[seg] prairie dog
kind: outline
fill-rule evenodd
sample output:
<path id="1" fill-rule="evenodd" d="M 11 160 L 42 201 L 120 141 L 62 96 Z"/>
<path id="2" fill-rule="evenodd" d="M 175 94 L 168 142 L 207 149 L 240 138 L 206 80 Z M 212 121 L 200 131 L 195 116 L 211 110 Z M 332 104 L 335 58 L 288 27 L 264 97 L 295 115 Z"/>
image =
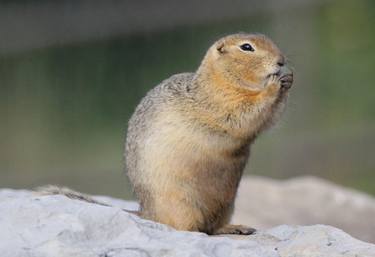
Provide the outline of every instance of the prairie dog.
<path id="1" fill-rule="evenodd" d="M 140 204 L 140 217 L 169 225 L 179 230 L 198 231 L 210 234 L 252 234 L 255 230 L 249 227 L 229 224 L 233 209 L 238 185 L 249 156 L 251 146 L 258 134 L 270 126 L 282 109 L 293 81 L 293 74 L 286 66 L 285 57 L 274 43 L 264 35 L 243 33 L 230 35 L 220 39 L 210 47 L 196 72 L 176 74 L 165 80 L 148 92 L 137 107 L 129 122 L 125 148 L 125 158 L 128 175 Z"/>

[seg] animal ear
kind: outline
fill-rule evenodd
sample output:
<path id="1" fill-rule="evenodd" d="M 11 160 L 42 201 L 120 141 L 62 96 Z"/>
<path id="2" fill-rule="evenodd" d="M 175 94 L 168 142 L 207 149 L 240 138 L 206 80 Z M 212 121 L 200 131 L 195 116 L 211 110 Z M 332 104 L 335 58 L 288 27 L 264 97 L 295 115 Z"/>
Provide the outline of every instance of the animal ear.
<path id="1" fill-rule="evenodd" d="M 217 42 L 216 46 L 216 50 L 221 54 L 224 54 L 226 52 L 225 48 L 225 44 L 223 40 L 218 42 Z"/>

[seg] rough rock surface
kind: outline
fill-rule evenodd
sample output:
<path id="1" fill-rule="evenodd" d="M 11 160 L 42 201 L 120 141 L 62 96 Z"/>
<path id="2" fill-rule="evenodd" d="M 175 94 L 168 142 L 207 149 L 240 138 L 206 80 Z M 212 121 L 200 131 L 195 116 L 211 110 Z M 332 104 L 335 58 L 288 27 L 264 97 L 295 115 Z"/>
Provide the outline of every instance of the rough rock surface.
<path id="1" fill-rule="evenodd" d="M 299 177 L 286 180 L 276 180 L 268 178 L 253 176 L 249 176 L 242 179 L 238 193 L 233 220 L 234 223 L 251 225 L 256 228 L 265 229 L 281 224 L 300 225 L 325 224 L 334 226 L 341 229 L 359 239 L 368 242 L 375 243 L 375 198 L 363 193 L 350 189 L 339 186 L 325 180 L 314 177 Z"/>
<path id="2" fill-rule="evenodd" d="M 174 230 L 164 225 L 141 219 L 124 211 L 118 207 L 107 207 L 70 199 L 60 195 L 36 196 L 27 191 L 7 190 L 0 190 L 0 251 L 2 256 L 34 257 L 54 256 L 98 257 L 177 256 L 185 257 L 212 256 L 223 257 L 238 256 L 267 257 L 290 256 L 328 256 L 332 257 L 345 256 L 359 256 L 364 257 L 375 256 L 375 245 L 362 242 L 353 238 L 344 232 L 331 226 L 320 225 L 306 226 L 291 226 L 283 225 L 268 230 L 260 231 L 254 236 L 219 236 L 214 237 L 199 233 L 183 232 Z M 124 201 L 102 197 L 113 204 L 133 208 L 135 203 L 128 204 Z"/>

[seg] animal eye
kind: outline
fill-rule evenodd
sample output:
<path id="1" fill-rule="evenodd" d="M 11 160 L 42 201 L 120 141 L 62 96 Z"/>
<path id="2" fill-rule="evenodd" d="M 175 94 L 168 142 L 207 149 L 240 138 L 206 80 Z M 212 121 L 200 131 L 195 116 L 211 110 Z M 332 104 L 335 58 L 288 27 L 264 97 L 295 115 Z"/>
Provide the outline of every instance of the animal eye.
<path id="1" fill-rule="evenodd" d="M 250 44 L 246 43 L 244 44 L 243 44 L 239 47 L 244 51 L 250 51 L 254 52 L 255 50 L 254 49 Z"/>

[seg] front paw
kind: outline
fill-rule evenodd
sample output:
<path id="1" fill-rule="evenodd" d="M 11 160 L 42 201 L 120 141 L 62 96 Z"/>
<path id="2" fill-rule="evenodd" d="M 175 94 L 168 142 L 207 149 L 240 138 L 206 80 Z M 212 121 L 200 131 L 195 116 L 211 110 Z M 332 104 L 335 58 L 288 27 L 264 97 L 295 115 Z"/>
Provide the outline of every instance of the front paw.
<path id="1" fill-rule="evenodd" d="M 269 76 L 266 82 L 262 95 L 268 97 L 275 97 L 279 94 L 281 87 L 281 83 L 280 78 L 278 74 L 273 74 Z"/>
<path id="2" fill-rule="evenodd" d="M 280 82 L 281 88 L 286 89 L 286 90 L 290 88 L 291 88 L 291 87 L 293 83 L 293 73 L 291 73 L 283 75 L 279 78 Z"/>
<path id="3" fill-rule="evenodd" d="M 273 74 L 269 76 L 265 86 L 265 88 L 273 87 L 277 87 L 277 88 L 281 86 L 281 83 L 280 78 L 278 74 Z"/>

